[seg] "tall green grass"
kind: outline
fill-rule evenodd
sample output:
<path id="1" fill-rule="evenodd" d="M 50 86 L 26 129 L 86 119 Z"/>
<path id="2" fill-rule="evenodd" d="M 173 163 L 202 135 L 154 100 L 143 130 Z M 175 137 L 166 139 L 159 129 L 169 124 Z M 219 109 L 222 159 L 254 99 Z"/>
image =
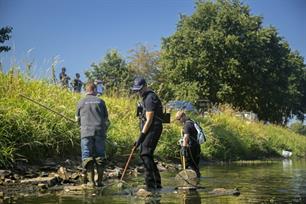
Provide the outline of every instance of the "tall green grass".
<path id="1" fill-rule="evenodd" d="M 279 157 L 283 150 L 291 150 L 295 157 L 306 157 L 306 138 L 301 135 L 295 133 L 287 128 L 271 124 L 267 125 L 260 122 L 252 122 L 236 116 L 236 114 L 231 108 L 226 108 L 225 110 L 217 114 L 211 115 L 208 120 L 208 125 L 210 126 L 211 136 L 208 141 L 202 147 L 204 154 L 208 159 L 231 160 L 240 160 L 263 159 Z"/>
<path id="2" fill-rule="evenodd" d="M 80 155 L 80 133 L 77 125 L 19 96 L 21 93 L 73 119 L 77 103 L 83 95 L 70 92 L 46 81 L 25 79 L 22 75 L 12 71 L 6 74 L 0 73 L 0 166 L 8 166 L 14 163 L 18 158 L 25 158 L 31 161 L 38 161 L 47 157 L 59 157 L 63 158 Z M 203 125 L 208 138 L 207 142 L 201 146 L 203 155 L 206 159 L 213 160 L 261 159 L 280 156 L 281 149 L 291 149 L 294 156 L 306 157 L 306 138 L 294 133 L 288 129 L 272 125 L 265 125 L 261 123 L 249 122 L 235 116 L 232 110 L 228 108 L 221 113 L 203 116 L 191 115 Z M 109 112 L 111 123 L 107 136 L 110 142 L 107 146 L 107 156 L 120 160 L 120 156 L 128 154 L 139 133 L 138 120 L 135 115 L 136 104 L 139 99 L 135 96 L 113 95 L 103 95 Z M 157 148 L 156 155 L 161 160 L 179 158 L 179 149 L 177 145 L 181 128 L 177 123 L 164 124 L 164 130 Z"/>

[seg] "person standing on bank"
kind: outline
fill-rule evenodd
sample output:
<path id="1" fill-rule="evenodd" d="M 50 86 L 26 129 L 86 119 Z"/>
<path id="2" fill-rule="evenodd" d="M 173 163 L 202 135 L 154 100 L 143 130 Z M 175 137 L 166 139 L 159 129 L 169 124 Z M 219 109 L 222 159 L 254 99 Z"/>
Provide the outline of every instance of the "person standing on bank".
<path id="1" fill-rule="evenodd" d="M 60 83 L 63 88 L 69 88 L 69 82 L 70 78 L 66 73 L 66 68 L 64 67 L 62 67 L 62 70 L 60 74 L 59 75 Z"/>
<path id="2" fill-rule="evenodd" d="M 145 174 L 145 181 L 146 187 L 148 191 L 152 190 L 156 190 L 162 188 L 161 183 L 161 179 L 159 171 L 154 160 L 154 153 L 163 129 L 162 122 L 163 107 L 161 102 L 157 95 L 153 91 L 147 87 L 147 84 L 144 78 L 139 77 L 134 80 L 132 90 L 139 93 L 142 98 L 142 107 L 140 131 L 141 131 L 138 139 L 134 144 L 137 149 L 140 145 L 140 156 L 144 164 Z"/>
<path id="3" fill-rule="evenodd" d="M 83 85 L 83 83 L 80 79 L 80 74 L 78 73 L 76 73 L 76 77 L 72 82 L 71 84 L 73 89 L 73 92 L 78 93 L 80 93 Z"/>
<path id="4" fill-rule="evenodd" d="M 76 115 L 76 119 L 79 123 L 81 127 L 81 147 L 82 165 L 85 172 L 85 176 L 88 180 L 88 185 L 93 187 L 96 185 L 94 179 L 94 167 L 95 165 L 98 173 L 97 186 L 101 186 L 102 184 L 103 173 L 105 165 L 105 148 L 106 132 L 109 125 L 108 112 L 104 101 L 96 96 L 94 83 L 90 82 L 86 86 L 86 94 L 85 98 L 81 99 L 77 107 Z"/>
<path id="5" fill-rule="evenodd" d="M 183 141 L 181 149 L 181 153 L 187 160 L 185 168 L 189 167 L 196 172 L 198 178 L 199 177 L 200 177 L 199 165 L 200 157 L 201 150 L 200 145 L 197 139 L 197 134 L 198 134 L 197 130 L 194 125 L 194 121 L 193 121 L 188 117 L 187 116 L 184 111 L 178 111 L 176 115 L 176 120 L 180 122 L 183 126 L 182 130 L 183 140 Z"/>

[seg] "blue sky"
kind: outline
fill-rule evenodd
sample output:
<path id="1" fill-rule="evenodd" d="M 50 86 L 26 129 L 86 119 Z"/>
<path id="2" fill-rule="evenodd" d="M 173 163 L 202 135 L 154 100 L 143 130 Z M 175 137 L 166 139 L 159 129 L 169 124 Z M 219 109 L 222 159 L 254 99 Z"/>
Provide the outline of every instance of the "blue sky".
<path id="1" fill-rule="evenodd" d="M 110 48 L 116 48 L 126 58 L 129 50 L 135 47 L 139 43 L 144 43 L 159 50 L 162 37 L 166 37 L 175 32 L 180 13 L 190 15 L 194 12 L 194 0 L 188 0 L 73 0 L 0 0 L 0 27 L 8 25 L 13 27 L 12 39 L 6 43 L 14 48 L 9 52 L 0 54 L 0 58 L 5 70 L 14 64 L 24 67 L 25 63 L 33 61 L 35 75 L 40 76 L 46 73 L 51 64 L 52 59 L 56 57 L 59 62 L 56 67 L 58 73 L 62 66 L 66 67 L 69 75 L 72 76 L 79 71 L 84 79 L 83 73 L 94 62 L 99 62 Z M 273 25 L 278 29 L 279 34 L 287 40 L 293 50 L 298 50 L 302 56 L 306 58 L 306 0 L 247 0 L 243 1 L 250 6 L 252 14 L 264 16 L 264 26 Z"/>

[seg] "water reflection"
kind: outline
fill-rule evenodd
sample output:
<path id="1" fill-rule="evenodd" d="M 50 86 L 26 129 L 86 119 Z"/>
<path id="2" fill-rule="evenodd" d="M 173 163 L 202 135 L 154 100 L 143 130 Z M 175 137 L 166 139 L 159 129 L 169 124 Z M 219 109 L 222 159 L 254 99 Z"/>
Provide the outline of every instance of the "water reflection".
<path id="1" fill-rule="evenodd" d="M 238 165 L 233 164 L 223 165 L 211 165 L 203 166 L 201 170 L 203 176 L 200 180 L 200 185 L 205 187 L 205 189 L 196 191 L 179 191 L 176 193 L 173 188 L 174 184 L 173 179 L 176 174 L 167 172 L 162 173 L 163 182 L 163 186 L 165 186 L 158 196 L 154 196 L 150 198 L 141 198 L 125 194 L 115 194 L 107 193 L 100 194 L 97 192 L 71 192 L 71 194 L 64 192 L 50 195 L 27 197 L 21 198 L 15 203 L 40 204 L 48 204 L 52 203 L 65 204 L 85 204 L 89 203 L 96 204 L 119 204 L 123 203 L 140 204 L 148 203 L 152 204 L 167 203 L 181 203 L 185 204 L 190 203 L 194 204 L 203 203 L 241 204 L 248 203 L 306 203 L 306 160 L 284 160 L 282 161 L 275 161 L 267 163 L 257 163 Z M 207 193 L 216 188 L 234 189 L 232 188 L 239 187 L 241 194 L 239 197 L 229 195 L 220 196 Z"/>
<path id="2" fill-rule="evenodd" d="M 201 199 L 200 194 L 196 191 L 181 191 L 183 192 L 179 192 L 180 199 L 180 203 L 183 204 L 199 204 L 201 203 Z"/>
<path id="3" fill-rule="evenodd" d="M 161 196 L 157 194 L 158 195 L 151 196 L 153 197 L 146 198 L 144 203 L 147 204 L 160 204 Z"/>
<path id="4" fill-rule="evenodd" d="M 292 160 L 290 159 L 283 159 L 282 163 L 283 167 L 283 170 L 286 171 L 290 171 L 292 168 Z"/>

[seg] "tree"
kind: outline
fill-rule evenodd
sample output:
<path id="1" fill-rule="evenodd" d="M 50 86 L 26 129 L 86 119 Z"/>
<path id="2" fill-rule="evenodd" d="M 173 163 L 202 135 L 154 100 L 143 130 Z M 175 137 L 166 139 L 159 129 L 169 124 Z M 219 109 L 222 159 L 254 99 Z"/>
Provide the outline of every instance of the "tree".
<path id="1" fill-rule="evenodd" d="M 128 58 L 130 59 L 129 66 L 129 71 L 135 76 L 141 76 L 145 78 L 149 83 L 154 81 L 156 76 L 159 72 L 160 71 L 159 64 L 159 52 L 157 51 L 151 51 L 150 47 L 147 45 L 142 44 L 138 44 L 135 49 L 132 49 L 128 52 L 131 54 Z"/>
<path id="2" fill-rule="evenodd" d="M 107 52 L 105 56 L 101 62 L 97 64 L 93 63 L 90 69 L 85 72 L 86 77 L 90 80 L 94 80 L 97 79 L 102 80 L 105 87 L 112 90 L 119 91 L 122 89 L 126 90 L 129 89 L 132 80 L 130 75 L 128 71 L 127 65 L 125 61 L 118 52 L 117 50 L 111 50 Z"/>
<path id="3" fill-rule="evenodd" d="M 2 27 L 0 30 L 0 53 L 2 52 L 6 52 L 10 50 L 11 48 L 8 46 L 4 46 L 2 45 L 3 43 L 11 38 L 10 33 L 12 32 L 13 28 L 9 26 L 5 26 L 7 27 Z"/>
<path id="4" fill-rule="evenodd" d="M 163 39 L 161 53 L 161 64 L 163 68 L 159 77 L 160 81 L 160 92 L 164 97 L 185 99 L 193 101 L 200 99 L 207 99 L 212 103 L 228 103 L 239 109 L 257 113 L 260 120 L 283 124 L 290 115 L 306 111 L 303 105 L 303 96 L 305 99 L 305 66 L 303 58 L 296 52 L 292 52 L 287 42 L 279 35 L 274 27 L 263 28 L 261 17 L 251 15 L 249 7 L 236 0 L 218 0 L 216 1 L 197 1 L 195 12 L 190 16 L 182 16 L 177 26 L 177 30 L 173 35 Z"/>

